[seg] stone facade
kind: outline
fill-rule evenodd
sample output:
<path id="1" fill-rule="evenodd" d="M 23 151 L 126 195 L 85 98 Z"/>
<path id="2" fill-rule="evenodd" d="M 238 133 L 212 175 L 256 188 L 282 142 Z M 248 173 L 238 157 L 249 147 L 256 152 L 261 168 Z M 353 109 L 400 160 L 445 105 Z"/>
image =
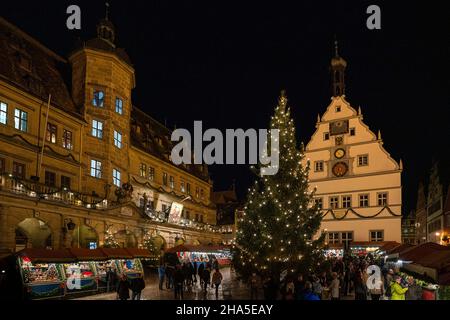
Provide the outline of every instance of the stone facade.
<path id="1" fill-rule="evenodd" d="M 69 63 L 6 21 L 0 18 L 0 74 L 0 221 L 0 254 L 12 253 L 25 247 L 88 247 L 104 245 L 106 234 L 112 234 L 119 246 L 131 247 L 143 246 L 145 238 L 156 238 L 165 248 L 184 242 L 195 244 L 222 243 L 222 235 L 216 224 L 216 209 L 210 198 L 212 186 L 206 166 L 174 166 L 169 157 L 171 147 L 169 130 L 131 104 L 131 93 L 135 85 L 134 70 L 125 52 L 114 45 L 114 28 L 110 22 L 104 20 L 99 24 L 97 37 L 86 42 L 69 55 Z M 167 215 L 173 202 L 181 203 L 185 207 L 179 224 L 169 224 L 163 216 Z M 72 77 L 70 94 L 59 68 L 69 69 Z"/>

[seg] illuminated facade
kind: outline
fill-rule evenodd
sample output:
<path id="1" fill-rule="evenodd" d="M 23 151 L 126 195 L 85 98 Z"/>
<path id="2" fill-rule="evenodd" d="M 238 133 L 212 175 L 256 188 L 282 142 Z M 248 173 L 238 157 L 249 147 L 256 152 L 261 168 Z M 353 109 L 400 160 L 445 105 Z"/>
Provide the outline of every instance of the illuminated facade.
<path id="1" fill-rule="evenodd" d="M 170 160 L 170 130 L 133 105 L 130 94 L 135 86 L 135 71 L 125 51 L 115 46 L 115 31 L 111 21 L 103 20 L 97 25 L 97 37 L 85 42 L 70 54 L 67 60 L 59 56 L 5 20 L 0 19 L 0 248 L 2 255 L 26 247 L 92 247 L 105 245 L 105 235 L 111 235 L 120 246 L 129 247 L 143 246 L 144 239 L 154 239 L 158 245 L 171 246 L 184 241 L 188 243 L 221 243 L 221 234 L 216 224 L 215 206 L 210 200 L 212 185 L 206 165 L 174 166 Z M 167 224 L 167 217 L 173 202 L 182 204 L 184 208 L 178 224 Z M 71 74 L 70 86 L 63 79 L 63 74 Z"/>
<path id="2" fill-rule="evenodd" d="M 402 187 L 401 182 L 402 162 L 396 162 L 384 148 L 380 133 L 374 134 L 363 121 L 363 116 L 361 110 L 356 110 L 345 100 L 345 91 L 344 74 L 347 63 L 339 56 L 336 47 L 336 54 L 332 60 L 331 67 L 333 79 L 333 95 L 331 102 L 323 116 L 318 116 L 315 132 L 305 149 L 305 160 L 310 160 L 310 188 L 316 187 L 315 201 L 321 206 L 323 214 L 321 232 L 326 232 L 326 240 L 329 244 L 341 245 L 346 243 L 359 242 L 371 243 L 389 241 L 401 242 Z"/>

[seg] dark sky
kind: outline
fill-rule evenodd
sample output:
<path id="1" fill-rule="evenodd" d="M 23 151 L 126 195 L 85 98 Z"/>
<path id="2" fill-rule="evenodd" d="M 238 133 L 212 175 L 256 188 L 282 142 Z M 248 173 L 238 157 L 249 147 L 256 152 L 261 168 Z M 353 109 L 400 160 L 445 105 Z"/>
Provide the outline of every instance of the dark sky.
<path id="1" fill-rule="evenodd" d="M 136 69 L 137 86 L 133 93 L 133 103 L 168 126 L 191 128 L 194 120 L 203 120 L 204 128 L 266 128 L 281 89 L 286 89 L 298 130 L 298 139 L 306 143 L 314 131 L 317 114 L 323 113 L 330 101 L 329 62 L 332 54 L 334 34 L 339 39 L 341 55 L 348 61 L 346 81 L 348 101 L 355 107 L 361 106 L 365 122 L 374 131 L 381 130 L 385 147 L 397 161 L 401 157 L 405 167 L 403 178 L 405 212 L 414 207 L 418 181 L 427 175 L 433 156 L 443 154 L 450 146 L 449 113 L 450 63 L 450 22 L 444 1 L 295 1 L 290 2 L 274 1 L 267 4 L 245 1 L 111 1 L 110 16 L 117 29 L 118 45 L 126 49 Z M 104 16 L 104 1 L 68 1 L 1 1 L 0 14 L 61 55 L 66 56 L 77 37 L 87 39 L 93 36 L 98 19 Z M 254 178 L 245 165 L 237 166 L 214 166 L 209 169 L 217 190 L 227 188 L 235 177 L 241 197 Z M 69 4 L 78 4 L 82 11 L 82 31 L 70 31 L 65 27 L 66 9 Z M 382 29 L 373 31 L 366 29 L 366 7 L 371 4 L 380 5 L 382 13 Z"/>

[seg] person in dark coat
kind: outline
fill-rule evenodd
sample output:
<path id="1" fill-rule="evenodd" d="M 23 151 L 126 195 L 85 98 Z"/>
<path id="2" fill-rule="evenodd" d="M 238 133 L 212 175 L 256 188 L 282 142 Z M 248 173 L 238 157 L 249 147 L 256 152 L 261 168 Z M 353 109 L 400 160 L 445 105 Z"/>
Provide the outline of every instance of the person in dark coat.
<path id="1" fill-rule="evenodd" d="M 126 275 L 122 274 L 117 287 L 117 295 L 118 299 L 123 300 L 127 300 L 130 298 L 129 291 L 129 285 L 128 280 Z"/>
<path id="2" fill-rule="evenodd" d="M 192 263 L 193 269 L 193 279 L 194 283 L 197 283 L 197 279 L 198 267 L 199 262 L 196 260 L 195 259 Z"/>
<path id="3" fill-rule="evenodd" d="M 173 280 L 174 270 L 173 266 L 167 265 L 165 269 L 166 283 L 166 289 L 171 289 L 173 286 Z"/>
<path id="4" fill-rule="evenodd" d="M 134 300 L 140 300 L 141 298 L 141 293 L 142 291 L 145 287 L 145 282 L 143 278 L 144 277 L 140 277 L 132 279 L 131 284 L 132 295 L 131 299 Z"/>
<path id="5" fill-rule="evenodd" d="M 205 267 L 203 262 L 201 260 L 199 263 L 198 269 L 198 273 L 200 281 L 200 285 L 202 288 L 203 284 L 203 272 Z"/>
<path id="6" fill-rule="evenodd" d="M 183 289 L 184 275 L 182 270 L 181 265 L 177 265 L 174 274 L 174 292 L 175 300 L 177 300 L 179 296 L 182 300 L 184 298 L 183 295 Z"/>
<path id="7" fill-rule="evenodd" d="M 114 291 L 116 289 L 117 275 L 115 271 L 110 266 L 106 274 L 107 289 L 107 293 L 108 292 Z"/>
<path id="8" fill-rule="evenodd" d="M 211 273 L 209 268 L 206 268 L 203 270 L 202 277 L 204 287 L 204 291 L 206 294 L 208 286 L 210 283 L 211 279 Z"/>

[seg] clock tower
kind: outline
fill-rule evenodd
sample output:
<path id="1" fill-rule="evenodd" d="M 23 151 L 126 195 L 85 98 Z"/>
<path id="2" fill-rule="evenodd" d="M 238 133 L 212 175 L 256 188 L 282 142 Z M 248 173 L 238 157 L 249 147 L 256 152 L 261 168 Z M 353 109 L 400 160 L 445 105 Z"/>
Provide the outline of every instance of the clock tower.
<path id="1" fill-rule="evenodd" d="M 402 161 L 396 162 L 384 148 L 380 132 L 376 135 L 363 121 L 363 116 L 360 108 L 356 109 L 352 107 L 345 97 L 344 71 L 347 64 L 343 58 L 339 57 L 336 44 L 335 55 L 331 61 L 333 95 L 331 101 L 324 114 L 318 117 L 315 131 L 305 150 L 305 161 L 310 161 L 311 170 L 309 176 L 311 188 L 316 188 L 315 199 L 323 211 L 322 232 L 326 232 L 326 240 L 330 245 L 343 247 L 347 244 L 352 244 L 360 243 L 373 246 L 388 241 L 401 241 L 401 215 L 402 203 L 401 194 L 402 188 L 401 183 Z"/>

